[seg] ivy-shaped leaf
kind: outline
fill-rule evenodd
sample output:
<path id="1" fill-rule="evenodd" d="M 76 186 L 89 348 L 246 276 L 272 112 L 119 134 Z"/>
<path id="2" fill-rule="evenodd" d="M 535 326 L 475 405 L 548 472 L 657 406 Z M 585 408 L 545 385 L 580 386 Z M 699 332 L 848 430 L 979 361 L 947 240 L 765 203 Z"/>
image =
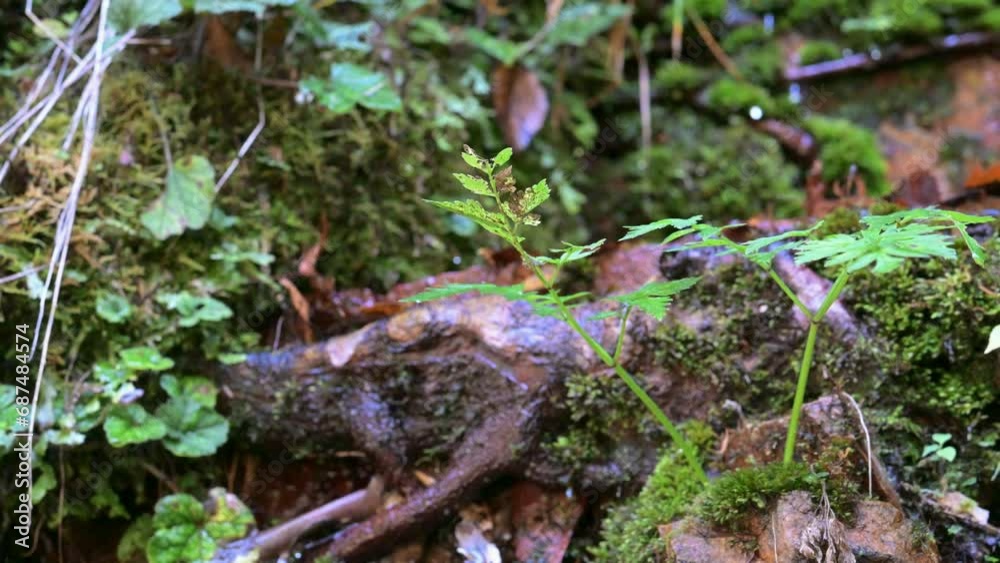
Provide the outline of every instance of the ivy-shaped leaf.
<path id="1" fill-rule="evenodd" d="M 161 293 L 156 296 L 156 301 L 171 310 L 177 311 L 181 316 L 178 324 L 183 327 L 191 327 L 203 322 L 210 322 L 223 320 L 232 317 L 233 312 L 226 304 L 210 296 L 195 296 L 186 291 L 174 293 Z"/>
<path id="2" fill-rule="evenodd" d="M 116 405 L 110 412 L 104 422 L 103 427 L 108 442 L 111 446 L 120 448 L 128 445 L 161 439 L 166 435 L 167 427 L 160 419 L 149 414 L 141 405 L 133 403 L 126 405 Z"/>
<path id="3" fill-rule="evenodd" d="M 148 26 L 157 26 L 181 14 L 183 10 L 182 3 L 178 0 L 160 0 L 153 2 L 142 0 L 112 0 L 109 6 L 108 19 L 113 29 L 119 33 L 123 33 L 128 30 Z"/>
<path id="4" fill-rule="evenodd" d="M 165 375 L 160 378 L 160 385 L 167 393 L 169 397 L 176 398 L 189 397 L 201 405 L 210 409 L 215 407 L 217 394 L 217 389 L 214 383 L 207 378 L 194 376 L 187 376 L 179 378 L 172 375 Z"/>
<path id="5" fill-rule="evenodd" d="M 151 523 L 152 537 L 147 544 L 146 555 L 151 563 L 191 563 L 211 560 L 220 544 L 244 537 L 251 531 L 255 524 L 252 513 L 237 497 L 221 488 L 213 488 L 209 493 L 207 507 L 190 495 L 181 493 L 164 497 L 157 503 Z M 132 532 L 134 544 L 151 530 L 144 526 Z M 123 539 L 119 547 L 120 554 L 126 546 Z"/>
<path id="6" fill-rule="evenodd" d="M 96 299 L 96 312 L 99 317 L 114 324 L 118 324 L 123 322 L 130 317 L 132 312 L 131 305 L 127 299 L 119 295 L 108 292 L 101 292 Z"/>
<path id="7" fill-rule="evenodd" d="M 383 74 L 352 63 L 336 63 L 331 65 L 329 79 L 310 77 L 300 83 L 301 87 L 316 97 L 317 101 L 335 113 L 347 113 L 359 104 L 369 109 L 398 112 L 402 110 L 402 101 L 391 85 L 389 81 Z"/>
<path id="8" fill-rule="evenodd" d="M 122 367 L 129 370 L 140 371 L 161 371 L 169 369 L 174 366 L 174 362 L 169 358 L 163 356 L 156 348 L 150 347 L 134 347 L 119 351 L 119 355 L 122 360 Z"/>
<path id="9" fill-rule="evenodd" d="M 164 497 L 156 504 L 153 520 L 155 532 L 146 547 L 146 554 L 150 563 L 185 563 L 210 560 L 216 550 L 216 542 L 203 527 L 206 520 L 205 510 L 198 500 L 188 494 L 177 494 Z"/>
<path id="10" fill-rule="evenodd" d="M 205 406 L 203 401 L 191 396 L 177 396 L 171 398 L 157 409 L 156 414 L 167 426 L 167 434 L 163 441 L 166 448 L 179 457 L 201 457 L 214 454 L 217 450 L 228 438 L 229 423 L 226 419 L 212 409 Z"/>
<path id="11" fill-rule="evenodd" d="M 205 529 L 212 538 L 219 541 L 238 539 L 247 535 L 255 523 L 252 513 L 246 505 L 236 496 L 217 486 L 209 491 L 211 509 L 209 518 L 205 524 Z"/>
<path id="12" fill-rule="evenodd" d="M 157 239 L 162 240 L 178 235 L 189 229 L 198 230 L 205 225 L 211 214 L 214 197 L 215 172 L 208 160 L 201 156 L 190 156 L 175 163 L 167 178 L 166 191 L 141 217 L 141 222 Z"/>

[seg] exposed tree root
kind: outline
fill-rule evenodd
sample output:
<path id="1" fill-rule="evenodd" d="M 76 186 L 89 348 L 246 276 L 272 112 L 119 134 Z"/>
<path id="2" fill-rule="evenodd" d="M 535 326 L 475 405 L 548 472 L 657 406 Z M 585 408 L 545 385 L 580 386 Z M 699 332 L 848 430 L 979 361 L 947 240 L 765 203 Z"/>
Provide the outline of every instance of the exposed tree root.
<path id="1" fill-rule="evenodd" d="M 889 50 L 877 54 L 869 53 L 859 53 L 838 59 L 805 66 L 787 68 L 784 72 L 784 79 L 789 82 L 798 82 L 823 79 L 859 71 L 870 71 L 890 65 L 903 63 L 928 56 L 939 55 L 985 48 L 1000 44 L 1000 34 L 987 32 L 970 32 L 933 39 L 926 45 L 918 45 Z"/>
<path id="2" fill-rule="evenodd" d="M 433 485 L 411 496 L 408 500 L 340 532 L 326 549 L 330 554 L 350 560 L 364 560 L 387 550 L 399 539 L 440 522 L 460 502 L 503 473 L 565 487 L 566 468 L 549 463 L 540 449 L 532 447 L 541 430 L 567 428 L 565 379 L 574 374 L 604 374 L 603 367 L 583 341 L 557 319 L 536 316 L 525 303 L 510 303 L 496 297 L 466 297 L 413 306 L 354 332 L 317 344 L 254 355 L 244 364 L 224 374 L 223 381 L 234 415 L 263 443 L 305 439 L 315 450 L 350 445 L 367 451 L 390 482 L 413 460 L 431 448 L 452 452 L 448 469 Z M 701 374 L 675 373 L 657 358 L 657 323 L 649 317 L 635 316 L 628 326 L 624 359 L 629 368 L 644 375 L 647 391 L 676 420 L 702 415 L 717 401 L 720 389 Z M 659 266 L 666 276 L 712 275 L 717 266 L 732 263 L 733 257 L 710 252 L 669 254 Z M 806 303 L 824 291 L 827 281 L 805 268 L 795 266 L 790 260 L 779 262 L 779 272 Z M 616 319 L 593 320 L 594 315 L 615 305 L 599 302 L 578 308 L 577 317 L 590 333 L 608 348 L 617 340 Z M 698 309 L 677 305 L 668 323 L 685 326 L 695 334 L 717 320 L 706 319 Z M 789 316 L 790 331 L 774 338 L 773 345 L 797 351 L 803 333 Z M 842 308 L 833 317 L 843 335 L 858 333 L 851 316 Z M 635 472 L 655 461 L 658 444 L 646 444 L 650 459 L 635 461 Z M 624 478 L 620 471 L 594 471 L 595 479 Z M 632 257 L 656 256 L 640 248 L 624 250 Z M 603 262 L 613 271 L 617 260 L 607 257 Z M 585 486 L 607 487 L 611 485 L 595 482 Z"/>

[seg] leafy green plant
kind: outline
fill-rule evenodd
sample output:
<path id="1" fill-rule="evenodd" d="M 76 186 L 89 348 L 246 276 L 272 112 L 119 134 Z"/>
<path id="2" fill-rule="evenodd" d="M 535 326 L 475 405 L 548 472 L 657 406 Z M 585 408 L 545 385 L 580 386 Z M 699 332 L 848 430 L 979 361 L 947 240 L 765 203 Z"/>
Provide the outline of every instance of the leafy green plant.
<path id="1" fill-rule="evenodd" d="M 936 433 L 932 435 L 932 443 L 925 445 L 921 457 L 923 459 L 940 460 L 949 463 L 954 461 L 957 455 L 957 450 L 952 446 L 947 444 L 951 441 L 951 434 L 947 433 Z"/>
<path id="2" fill-rule="evenodd" d="M 255 522 L 251 511 L 234 495 L 221 488 L 215 488 L 209 491 L 208 501 L 204 504 L 191 495 L 180 493 L 164 497 L 157 502 L 154 515 L 137 519 L 124 534 L 118 546 L 118 556 L 120 561 L 129 561 L 144 553 L 147 560 L 152 563 L 185 563 L 211 560 L 222 543 L 244 537 L 253 529 Z"/>
<path id="3" fill-rule="evenodd" d="M 672 251 L 717 247 L 727 252 L 739 254 L 762 268 L 809 321 L 809 328 L 801 362 L 784 454 L 784 464 L 792 464 L 801 411 L 820 327 L 827 313 L 845 288 L 851 276 L 859 271 L 868 270 L 877 275 L 889 273 L 899 268 L 906 260 L 937 258 L 953 260 L 958 257 L 951 238 L 946 231 L 957 230 L 975 262 L 981 266 L 985 265 L 986 251 L 966 232 L 969 224 L 990 222 L 990 218 L 931 208 L 902 211 L 887 215 L 869 216 L 862 219 L 863 229 L 851 234 L 836 234 L 816 239 L 805 239 L 821 226 L 821 222 L 806 230 L 793 230 L 743 243 L 725 237 L 725 231 L 736 226 L 719 227 L 703 224 L 700 216 L 684 219 L 666 219 L 644 225 L 628 227 L 629 233 L 621 240 L 628 240 L 667 228 L 675 230 L 662 243 L 667 244 L 693 234 L 697 240 L 672 248 Z M 796 264 L 820 263 L 839 273 L 817 310 L 811 311 L 773 269 L 773 260 L 780 252 L 794 252 Z"/>
<path id="4" fill-rule="evenodd" d="M 607 298 L 620 304 L 620 308 L 605 315 L 619 318 L 619 334 L 614 351 L 608 351 L 578 321 L 572 310 L 588 294 L 582 293 L 563 295 L 555 285 L 561 271 L 566 265 L 592 256 L 606 241 L 602 240 L 583 246 L 566 243 L 563 248 L 553 250 L 554 256 L 534 256 L 523 247 L 524 238 L 520 233 L 524 227 L 540 225 L 541 218 L 533 211 L 550 197 L 549 187 L 544 179 L 527 188 L 518 188 L 510 167 L 504 167 L 512 156 L 512 149 L 506 148 L 491 159 L 482 158 L 467 146 L 461 156 L 469 166 L 482 175 L 455 174 L 456 178 L 465 189 L 486 201 L 489 210 L 478 200 L 428 201 L 432 205 L 470 219 L 514 248 L 545 288 L 545 294 L 526 291 L 523 286 L 498 286 L 491 284 L 457 284 L 428 290 L 412 297 L 408 301 L 421 302 L 469 292 L 500 296 L 509 300 L 527 302 L 538 315 L 558 317 L 582 338 L 606 366 L 612 369 L 638 398 L 681 450 L 688 464 L 703 482 L 707 482 L 696 447 L 684 437 L 656 403 L 625 368 L 620 361 L 627 322 L 632 311 L 638 309 L 661 321 L 673 296 L 695 284 L 698 278 L 653 282 L 634 292 Z M 548 273 L 543 266 L 551 267 Z"/>
<path id="5" fill-rule="evenodd" d="M 119 353 L 120 361 L 114 364 L 103 362 L 94 366 L 95 379 L 102 385 L 100 397 L 109 403 L 103 422 L 103 429 L 109 445 L 117 448 L 162 439 L 165 447 L 172 453 L 180 457 L 199 457 L 213 454 L 227 440 L 229 427 L 227 420 L 214 410 L 218 390 L 212 382 L 202 377 L 161 375 L 158 383 L 169 398 L 152 414 L 135 400 L 143 394 L 134 384 L 142 372 L 160 372 L 173 368 L 174 362 L 149 346 L 125 349 Z M 79 421 L 93 422 L 80 431 L 85 431 L 97 423 L 100 412 L 94 412 Z"/>

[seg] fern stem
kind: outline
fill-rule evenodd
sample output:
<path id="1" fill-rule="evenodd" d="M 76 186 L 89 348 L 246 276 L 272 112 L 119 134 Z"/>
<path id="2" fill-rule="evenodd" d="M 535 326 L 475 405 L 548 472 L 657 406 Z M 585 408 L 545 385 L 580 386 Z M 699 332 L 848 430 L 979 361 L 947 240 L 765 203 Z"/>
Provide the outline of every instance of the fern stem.
<path id="1" fill-rule="evenodd" d="M 672 440 L 681 450 L 687 462 L 702 482 L 707 483 L 708 477 L 704 470 L 696 447 L 688 440 L 683 435 L 657 404 L 628 371 L 598 342 L 582 326 L 560 297 L 554 286 L 554 280 L 546 276 L 532 256 L 526 252 L 520 244 L 513 239 L 513 246 L 522 257 L 545 287 L 548 292 L 553 296 L 562 320 L 582 338 L 601 360 L 604 364 L 613 369 L 618 376 L 660 424 Z"/>
<path id="2" fill-rule="evenodd" d="M 839 296 L 846 285 L 850 274 L 845 267 L 832 286 L 818 310 L 811 317 L 810 324 L 805 347 L 801 362 L 785 445 L 783 461 L 787 466 L 793 462 L 799 424 L 814 353 L 819 327 L 827 312 Z"/>
<path id="3" fill-rule="evenodd" d="M 813 313 L 808 308 L 800 299 L 795 292 L 790 289 L 784 281 L 773 268 L 766 268 L 769 275 L 781 289 L 791 300 L 801 312 L 805 315 L 806 319 L 812 322 L 813 318 Z"/>
<path id="4" fill-rule="evenodd" d="M 613 358 L 614 362 L 619 363 L 622 352 L 627 325 L 627 321 L 632 309 L 632 305 L 627 305 L 624 309 L 620 323 L 616 345 Z"/>

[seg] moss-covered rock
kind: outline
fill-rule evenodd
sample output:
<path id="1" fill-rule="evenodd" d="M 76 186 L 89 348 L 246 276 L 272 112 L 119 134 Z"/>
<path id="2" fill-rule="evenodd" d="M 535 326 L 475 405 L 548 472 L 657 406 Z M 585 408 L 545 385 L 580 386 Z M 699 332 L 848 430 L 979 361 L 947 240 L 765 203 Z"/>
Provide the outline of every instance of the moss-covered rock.
<path id="1" fill-rule="evenodd" d="M 692 507 L 692 501 L 702 489 L 703 485 L 698 476 L 683 460 L 679 454 L 671 453 L 662 458 L 638 495 L 611 510 L 602 523 L 601 542 L 591 549 L 590 554 L 594 561 L 604 563 L 656 561 L 665 553 L 665 545 L 659 533 L 659 526 L 689 513 Z M 710 446 L 713 436 L 706 426 L 692 423 L 687 425 L 685 433 L 703 449 Z"/>
<path id="2" fill-rule="evenodd" d="M 842 49 L 835 43 L 831 41 L 821 40 L 814 40 L 805 42 L 798 53 L 799 60 L 799 64 L 804 65 L 808 65 L 826 61 L 838 59 L 842 56 Z"/>
<path id="3" fill-rule="evenodd" d="M 737 113 L 745 116 L 751 108 L 756 106 L 761 109 L 764 115 L 775 115 L 778 106 L 766 89 L 758 86 L 726 77 L 720 79 L 710 86 L 707 92 L 707 99 L 710 105 L 716 110 L 729 113 Z"/>
<path id="4" fill-rule="evenodd" d="M 843 119 L 835 119 L 816 116 L 806 119 L 806 127 L 817 139 L 820 145 L 819 159 L 823 162 L 823 180 L 827 182 L 844 182 L 849 177 L 852 166 L 856 166 L 858 173 L 865 181 L 869 193 L 873 195 L 886 195 L 891 188 L 886 177 L 888 170 L 888 164 L 880 152 L 876 136 L 870 131 Z"/>

